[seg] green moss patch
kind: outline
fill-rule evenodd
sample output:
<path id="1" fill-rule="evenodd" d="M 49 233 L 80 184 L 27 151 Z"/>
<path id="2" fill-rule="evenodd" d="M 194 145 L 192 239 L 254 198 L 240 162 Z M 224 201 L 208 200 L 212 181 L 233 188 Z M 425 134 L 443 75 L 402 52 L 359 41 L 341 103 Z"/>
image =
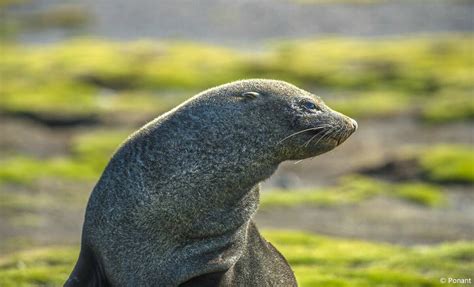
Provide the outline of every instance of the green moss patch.
<path id="1" fill-rule="evenodd" d="M 261 208 L 281 207 L 285 207 L 301 205 L 308 205 L 325 206 L 349 204 L 354 204 L 373 197 L 383 195 L 397 198 L 430 207 L 436 207 L 446 204 L 446 198 L 441 189 L 437 186 L 419 182 L 391 183 L 377 180 L 363 176 L 347 176 L 342 178 L 338 185 L 315 189 L 275 190 L 269 191 L 262 193 L 261 204 Z"/>
<path id="2" fill-rule="evenodd" d="M 404 183 L 396 186 L 395 191 L 395 195 L 400 198 L 419 204 L 433 207 L 442 205 L 446 203 L 446 199 L 440 188 L 436 186 L 423 183 Z"/>
<path id="3" fill-rule="evenodd" d="M 31 184 L 32 182 L 41 178 L 63 178 L 73 180 L 92 180 L 96 178 L 97 172 L 91 168 L 91 166 L 85 163 L 67 158 L 54 158 L 45 160 L 34 158 L 19 156 L 17 157 L 11 157 L 1 161 L 2 168 L 0 170 L 0 182 L 7 182 L 27 184 Z"/>
<path id="4" fill-rule="evenodd" d="M 271 242 L 285 255 L 293 269 L 301 286 L 442 286 L 439 280 L 444 277 L 449 277 L 469 278 L 474 264 L 474 244 L 470 242 L 463 242 L 430 247 L 421 247 L 405 248 L 382 244 L 369 243 L 361 241 L 345 240 L 312 235 L 307 233 L 293 232 L 269 231 L 264 233 L 267 239 Z M 465 256 L 458 257 L 459 254 L 465 254 Z"/>
<path id="5" fill-rule="evenodd" d="M 326 101 L 329 106 L 333 109 L 359 119 L 364 118 L 372 118 L 389 117 L 413 111 L 415 107 L 412 100 L 402 93 L 397 93 L 385 91 L 371 91 L 373 92 L 355 93 L 343 98 L 328 98 Z"/>
<path id="6" fill-rule="evenodd" d="M 472 146 L 454 145 L 439 145 L 427 149 L 420 153 L 419 159 L 421 166 L 426 172 L 428 176 L 431 180 L 443 182 L 474 182 L 474 150 Z"/>
<path id="7" fill-rule="evenodd" d="M 453 90 L 451 91 L 444 92 L 425 101 L 420 105 L 421 109 L 421 116 L 425 121 L 436 123 L 457 121 L 460 120 L 470 120 L 474 119 L 474 101 L 472 97 L 472 90 L 458 91 L 460 90 Z"/>
<path id="8" fill-rule="evenodd" d="M 363 117 L 390 116 L 412 110 L 419 111 L 422 119 L 430 121 L 446 121 L 473 119 L 472 104 L 468 96 L 473 87 L 474 77 L 471 68 L 474 64 L 471 53 L 473 39 L 471 35 L 454 34 L 410 38 L 392 38 L 372 40 L 331 38 L 323 39 L 279 42 L 258 53 L 250 53 L 216 46 L 184 42 L 155 42 L 143 41 L 128 43 L 120 43 L 82 39 L 55 45 L 30 48 L 4 42 L 0 62 L 0 71 L 3 81 L 0 97 L 0 111 L 12 113 L 38 113 L 61 117 L 74 116 L 103 116 L 111 113 L 140 111 L 156 115 L 163 112 L 200 90 L 234 80 L 245 78 L 275 78 L 289 81 L 311 90 L 327 90 L 334 94 L 346 94 L 347 98 L 334 100 L 335 107 L 349 114 Z"/>
<path id="9" fill-rule="evenodd" d="M 469 278 L 474 267 L 474 242 L 449 243 L 430 247 L 404 247 L 353 240 L 346 240 L 292 231 L 273 231 L 263 231 L 265 238 L 277 247 L 288 260 L 294 271 L 300 286 L 411 286 L 415 287 L 441 286 L 440 277 Z M 18 252 L 0 257 L 0 285 L 6 287 L 15 286 L 62 286 L 73 267 L 79 251 L 77 247 L 47 247 Z"/>
<path id="10" fill-rule="evenodd" d="M 36 179 L 47 177 L 54 177 L 81 180 L 91 180 L 95 178 L 97 174 L 90 166 L 85 163 L 69 159 L 70 158 L 54 158 L 45 160 L 23 157 L 17 157 L 15 158 L 11 158 L 3 162 L 5 166 L 0 173 L 0 178 L 5 181 L 22 183 L 20 182 L 26 182 L 28 183 Z"/>
<path id="11" fill-rule="evenodd" d="M 364 174 L 396 182 L 405 181 L 417 181 L 428 182 L 434 184 L 460 184 L 462 185 L 474 183 L 474 149 L 472 145 L 462 144 L 436 144 L 428 146 L 421 146 L 407 149 L 394 158 L 378 166 L 368 168 L 360 171 Z"/>
<path id="12" fill-rule="evenodd" d="M 108 130 L 102 129 L 78 134 L 72 139 L 71 156 L 56 157 L 43 159 L 33 157 L 19 156 L 10 156 L 0 161 L 0 183 L 31 184 L 40 179 L 47 178 L 54 178 L 60 180 L 85 181 L 93 181 L 97 180 L 113 153 L 132 131 L 128 130 Z"/>
<path id="13" fill-rule="evenodd" d="M 22 286 L 62 286 L 72 269 L 74 263 L 78 255 L 78 250 L 75 248 L 57 247 L 59 248 L 40 248 L 28 251 L 19 252 L 0 259 L 0 285 L 5 287 Z"/>

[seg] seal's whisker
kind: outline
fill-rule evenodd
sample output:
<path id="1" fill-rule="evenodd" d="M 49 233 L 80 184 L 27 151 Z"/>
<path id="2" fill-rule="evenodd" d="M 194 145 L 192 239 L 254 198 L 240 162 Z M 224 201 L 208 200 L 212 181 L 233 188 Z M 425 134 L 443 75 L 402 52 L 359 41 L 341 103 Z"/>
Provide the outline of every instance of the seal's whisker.
<path id="1" fill-rule="evenodd" d="M 324 125 L 323 125 L 306 129 L 296 132 L 284 138 L 277 143 L 278 144 L 279 144 L 288 139 L 294 136 L 302 133 L 305 132 L 313 130 L 317 130 L 327 128 L 325 127 L 330 127 L 330 125 L 326 124 Z"/>
<path id="2" fill-rule="evenodd" d="M 349 136 L 349 132 L 346 130 L 342 128 L 341 127 L 342 131 L 338 136 L 338 146 L 342 141 L 342 140 L 347 138 Z"/>
<path id="3" fill-rule="evenodd" d="M 309 139 L 309 140 L 305 142 L 302 146 L 307 147 L 311 141 L 317 137 L 318 135 L 320 136 L 324 136 L 324 135 L 332 130 L 332 128 L 330 128 L 330 129 L 325 132 L 325 133 L 321 135 L 322 134 L 316 134 Z"/>
<path id="4" fill-rule="evenodd" d="M 333 128 L 328 129 L 325 133 L 321 135 L 320 139 L 318 140 L 316 144 L 323 138 L 327 135 L 331 133 L 333 130 Z M 307 147 L 312 140 L 317 136 L 320 134 L 317 134 L 310 138 L 310 140 L 309 140 L 303 145 L 301 146 L 305 146 Z"/>
<path id="5" fill-rule="evenodd" d="M 343 131 L 341 135 L 341 137 L 338 143 L 339 144 L 344 140 L 348 138 L 350 136 L 350 132 L 343 128 L 342 127 L 342 131 Z"/>
<path id="6" fill-rule="evenodd" d="M 334 137 L 338 137 L 339 136 L 343 133 L 343 129 L 342 128 L 338 128 L 334 133 L 334 135 L 333 133 Z"/>
<path id="7" fill-rule="evenodd" d="M 330 129 L 329 132 L 324 134 L 325 135 L 321 137 L 315 144 L 316 145 L 323 139 L 327 136 L 331 134 L 331 132 L 335 129 Z"/>
<path id="8" fill-rule="evenodd" d="M 330 133 L 332 129 L 330 129 L 325 132 L 326 133 L 321 134 L 317 134 L 311 137 L 307 142 L 302 145 L 302 146 L 307 147 L 311 142 L 312 141 L 318 136 L 320 136 L 320 138 L 327 134 L 328 133 Z"/>
<path id="9" fill-rule="evenodd" d="M 302 160 L 299 160 L 293 163 L 295 164 L 295 165 L 303 161 L 305 159 L 300 159 Z"/>
<path id="10" fill-rule="evenodd" d="M 343 139 L 347 139 L 348 138 L 350 134 L 349 131 L 345 130 L 344 134 L 343 135 Z"/>
<path id="11" fill-rule="evenodd" d="M 316 134 L 311 137 L 311 138 L 302 145 L 301 146 L 307 147 L 310 142 L 316 137 L 319 135 L 322 135 L 319 133 Z"/>
<path id="12" fill-rule="evenodd" d="M 301 146 L 304 147 L 302 146 L 307 147 L 310 142 L 317 136 L 320 134 L 316 134 L 313 136 Z"/>
<path id="13" fill-rule="evenodd" d="M 338 131 L 335 136 L 337 138 L 342 137 L 340 136 L 344 137 L 346 133 L 346 132 L 345 128 L 341 127 L 338 129 Z"/>

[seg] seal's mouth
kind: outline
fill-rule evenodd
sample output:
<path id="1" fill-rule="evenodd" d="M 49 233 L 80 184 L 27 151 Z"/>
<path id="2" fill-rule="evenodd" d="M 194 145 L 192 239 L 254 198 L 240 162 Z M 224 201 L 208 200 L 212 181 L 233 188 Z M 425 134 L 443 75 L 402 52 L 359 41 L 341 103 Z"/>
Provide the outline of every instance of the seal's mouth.
<path id="1" fill-rule="evenodd" d="M 328 128 L 316 130 L 312 130 L 308 132 L 309 140 L 306 141 L 304 145 L 305 147 L 312 146 L 319 146 L 322 148 L 325 146 L 329 146 L 333 148 L 337 146 L 341 143 L 346 140 L 347 137 L 345 135 L 341 130 L 334 127 L 328 127 Z"/>
<path id="2" fill-rule="evenodd" d="M 353 124 L 352 123 L 351 127 L 340 131 L 331 136 L 331 139 L 335 141 L 337 146 L 338 146 L 347 140 L 357 129 L 357 123 Z"/>
<path id="3" fill-rule="evenodd" d="M 344 142 L 358 129 L 357 122 L 351 119 L 351 122 L 345 127 L 341 129 L 336 130 L 332 130 L 327 137 L 327 142 L 329 142 L 337 146 L 341 145 Z"/>
<path id="4" fill-rule="evenodd" d="M 347 140 L 349 136 L 345 136 L 343 137 L 336 138 L 332 139 L 336 142 L 337 147 L 338 146 L 340 145 Z"/>

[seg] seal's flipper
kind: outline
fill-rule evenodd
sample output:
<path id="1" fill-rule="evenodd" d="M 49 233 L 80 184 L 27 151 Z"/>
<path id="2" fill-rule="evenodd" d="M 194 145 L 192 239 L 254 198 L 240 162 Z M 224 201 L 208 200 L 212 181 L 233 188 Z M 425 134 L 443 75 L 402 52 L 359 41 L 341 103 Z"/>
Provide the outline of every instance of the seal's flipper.
<path id="1" fill-rule="evenodd" d="M 106 278 L 101 265 L 96 259 L 94 255 L 90 249 L 86 247 L 82 246 L 80 251 L 79 258 L 71 274 L 66 282 L 65 281 L 64 287 L 111 287 Z"/>

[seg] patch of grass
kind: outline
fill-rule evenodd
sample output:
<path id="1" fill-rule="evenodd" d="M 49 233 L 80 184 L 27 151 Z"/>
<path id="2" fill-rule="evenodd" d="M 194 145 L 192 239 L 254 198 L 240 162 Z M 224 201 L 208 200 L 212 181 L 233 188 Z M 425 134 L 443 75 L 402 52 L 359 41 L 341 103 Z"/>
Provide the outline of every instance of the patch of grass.
<path id="1" fill-rule="evenodd" d="M 24 184 L 30 184 L 39 179 L 44 178 L 62 178 L 71 180 L 86 181 L 97 179 L 97 171 L 92 168 L 92 166 L 82 162 L 68 158 L 55 158 L 44 160 L 30 157 L 16 156 L 0 161 L 0 183 L 5 182 Z"/>
<path id="2" fill-rule="evenodd" d="M 474 182 L 474 150 L 471 146 L 455 145 L 438 145 L 427 149 L 420 153 L 419 158 L 421 166 L 426 172 L 429 178 L 434 181 L 445 182 Z"/>
<path id="3" fill-rule="evenodd" d="M 358 93 L 353 95 L 342 98 L 330 98 L 325 102 L 333 109 L 353 117 L 362 118 L 387 117 L 398 115 L 404 112 L 411 110 L 413 106 L 412 101 L 406 95 L 389 92 L 378 91 L 376 92 L 369 92 L 361 94 Z"/>
<path id="4" fill-rule="evenodd" d="M 473 77 L 469 67 L 474 61 L 470 55 L 473 39 L 469 35 L 459 36 L 440 36 L 435 39 L 428 37 L 406 38 L 392 38 L 368 41 L 331 38 L 333 39 L 290 41 L 276 45 L 275 51 L 268 59 L 262 58 L 260 63 L 260 71 L 270 75 L 276 72 L 281 73 L 282 78 L 289 77 L 300 83 L 308 85 L 328 86 L 340 89 L 360 89 L 364 91 L 376 89 L 405 92 L 411 96 L 422 96 L 437 91 L 442 87 L 473 87 L 468 81 Z"/>
<path id="5" fill-rule="evenodd" d="M 340 201 L 337 195 L 334 195 L 326 192 L 322 192 L 318 190 L 304 189 L 302 190 L 274 190 L 262 193 L 260 208 L 264 209 L 269 207 L 273 207 L 277 206 L 282 207 L 288 207 L 300 205 L 333 205 L 339 203 Z"/>
<path id="6" fill-rule="evenodd" d="M 410 201 L 418 204 L 430 207 L 437 207 L 445 204 L 446 200 L 445 196 L 439 188 L 433 185 L 417 182 L 391 183 L 380 181 L 363 176 L 346 176 L 341 179 L 338 185 L 316 189 L 274 190 L 262 193 L 261 202 L 261 208 L 269 208 L 278 206 L 282 207 L 286 207 L 302 205 L 328 206 L 335 205 L 354 204 L 373 197 L 383 195 Z"/>
<path id="7" fill-rule="evenodd" d="M 285 255 L 293 269 L 301 286 L 441 286 L 438 279 L 448 276 L 469 277 L 474 266 L 474 259 L 472 255 L 474 251 L 474 242 L 463 242 L 430 247 L 423 247 L 403 248 L 390 245 L 370 243 L 352 240 L 344 240 L 312 235 L 307 233 L 293 232 L 268 231 L 263 234 Z M 461 253 L 467 255 L 463 260 L 455 255 Z"/>
<path id="8" fill-rule="evenodd" d="M 18 79 L 16 78 L 6 82 L 1 91 L 4 97 L 0 101 L 1 107 L 7 111 L 14 112 L 51 113 L 62 117 L 70 115 L 92 115 L 99 111 L 94 95 L 97 93 L 97 88 L 78 83 L 63 81 L 60 76 L 54 83 L 45 79 L 42 85 L 39 85 L 45 76 L 37 76 L 36 78 Z M 38 71 L 41 73 L 47 71 Z"/>
<path id="9" fill-rule="evenodd" d="M 90 132 L 84 133 L 76 136 L 73 140 L 72 148 L 73 156 L 76 160 L 88 166 L 93 170 L 96 177 L 101 173 L 115 151 L 126 138 L 131 134 L 131 130 L 96 130 Z"/>
<path id="10" fill-rule="evenodd" d="M 334 105 L 350 114 L 365 116 L 385 116 L 399 113 L 417 104 L 417 99 L 423 98 L 423 108 L 429 96 L 435 99 L 422 110 L 423 118 L 430 120 L 455 120 L 472 118 L 472 107 L 464 105 L 468 96 L 452 97 L 453 91 L 470 91 L 474 86 L 474 78 L 471 68 L 474 64 L 471 52 L 473 41 L 472 35 L 453 34 L 411 38 L 392 38 L 373 40 L 331 38 L 325 39 L 279 42 L 260 53 L 251 53 L 214 46 L 187 42 L 148 42 L 120 43 L 82 39 L 56 45 L 30 48 L 4 42 L 0 62 L 0 71 L 3 80 L 0 95 L 0 110 L 11 112 L 28 112 L 67 115 L 102 115 L 115 112 L 133 112 L 142 107 L 149 113 L 160 113 L 200 90 L 234 80 L 253 77 L 274 78 L 290 81 L 310 90 L 323 89 L 352 95 L 345 100 L 334 100 Z M 438 104 L 443 107 L 449 107 L 451 111 L 440 117 Z M 464 108 L 458 112 L 452 112 L 454 108 Z"/>
<path id="11" fill-rule="evenodd" d="M 22 286 L 61 286 L 71 271 L 78 252 L 76 248 L 59 247 L 55 248 L 39 248 L 34 250 L 19 252 L 0 259 L 0 285 L 5 287 Z"/>
<path id="12" fill-rule="evenodd" d="M 442 192 L 440 188 L 436 186 L 422 183 L 404 183 L 396 186 L 395 190 L 396 196 L 407 200 L 415 203 L 433 207 L 440 206 L 446 203 L 446 199 Z"/>
<path id="13" fill-rule="evenodd" d="M 19 182 L 29 183 L 35 179 L 42 171 L 42 167 L 40 161 L 36 161 L 26 157 L 17 157 L 13 158 L 7 159 L 2 160 L 0 171 L 0 180 L 3 182 L 12 182 L 21 183 Z"/>
<path id="14" fill-rule="evenodd" d="M 147 106 L 146 110 L 157 113 L 165 110 L 183 100 L 182 92 L 175 92 L 179 96 L 171 97 L 154 91 L 158 89 L 162 91 L 167 89 L 192 90 L 185 95 L 190 96 L 197 90 L 230 81 L 235 77 L 235 67 L 239 65 L 237 52 L 217 47 L 187 43 L 163 43 L 137 42 L 128 44 L 87 40 L 77 40 L 61 45 L 29 48 L 12 45 L 4 45 L 4 55 L 0 60 L 0 70 L 4 79 L 4 86 L 1 91 L 0 109 L 14 112 L 34 112 L 70 114 L 97 114 L 115 111 L 136 111 L 138 107 Z M 145 101 L 146 104 L 138 105 L 139 101 Z"/>
<path id="15" fill-rule="evenodd" d="M 438 279 L 448 276 L 462 278 L 469 278 L 474 267 L 474 242 L 462 242 L 445 244 L 428 247 L 401 247 L 385 244 L 340 239 L 292 231 L 274 231 L 270 230 L 262 232 L 266 239 L 276 246 L 288 260 L 294 271 L 300 286 L 411 286 L 415 287 L 442 286 Z M 22 251 L 0 257 L 0 285 L 6 287 L 15 286 L 61 286 L 71 271 L 78 255 L 78 247 L 49 247 Z"/>
<path id="16" fill-rule="evenodd" d="M 329 206 L 334 205 L 355 203 L 367 198 L 369 198 L 381 192 L 383 188 L 383 184 L 379 182 L 363 177 L 354 177 L 350 176 L 342 179 L 339 186 L 315 189 L 310 188 L 291 190 L 274 190 L 262 193 L 260 205 L 263 209 L 276 206 L 287 207 L 301 205 L 306 205 Z"/>
<path id="17" fill-rule="evenodd" d="M 80 134 L 73 138 L 72 143 L 72 156 L 66 157 L 58 157 L 43 159 L 21 156 L 14 156 L 8 157 L 0 161 L 0 183 L 31 184 L 40 179 L 49 178 L 53 178 L 58 180 L 81 181 L 92 181 L 97 180 L 113 153 L 131 132 L 127 130 L 97 130 Z"/>
<path id="18" fill-rule="evenodd" d="M 137 114 L 146 115 L 150 118 L 154 117 L 171 109 L 181 102 L 187 99 L 190 95 L 189 93 L 176 91 L 170 92 L 155 93 L 148 91 L 126 90 L 128 91 L 113 92 L 109 95 L 103 96 L 98 99 L 98 105 L 102 112 L 119 115 L 123 118 L 134 116 Z"/>
<path id="19" fill-rule="evenodd" d="M 442 93 L 433 97 L 429 100 L 420 105 L 421 111 L 421 118 L 429 122 L 437 123 L 464 120 L 470 120 L 474 119 L 474 101 L 472 97 L 472 90 L 464 91 L 453 90 L 448 92 Z"/>

